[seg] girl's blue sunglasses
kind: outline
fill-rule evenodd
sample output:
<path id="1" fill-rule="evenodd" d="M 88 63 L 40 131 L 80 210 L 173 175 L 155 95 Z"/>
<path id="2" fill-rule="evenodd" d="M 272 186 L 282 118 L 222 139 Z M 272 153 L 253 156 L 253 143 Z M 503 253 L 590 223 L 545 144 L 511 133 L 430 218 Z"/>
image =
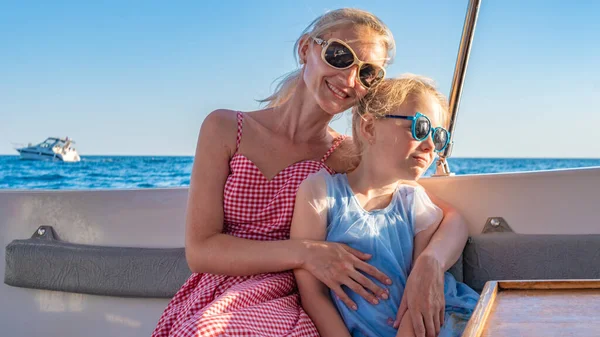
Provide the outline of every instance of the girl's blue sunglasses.
<path id="1" fill-rule="evenodd" d="M 440 152 L 444 150 L 449 143 L 450 135 L 449 131 L 441 127 L 433 128 L 431 126 L 431 122 L 427 116 L 418 112 L 413 116 L 386 115 L 382 118 L 389 118 L 409 120 L 412 121 L 412 135 L 415 140 L 422 141 L 431 134 L 436 152 Z"/>

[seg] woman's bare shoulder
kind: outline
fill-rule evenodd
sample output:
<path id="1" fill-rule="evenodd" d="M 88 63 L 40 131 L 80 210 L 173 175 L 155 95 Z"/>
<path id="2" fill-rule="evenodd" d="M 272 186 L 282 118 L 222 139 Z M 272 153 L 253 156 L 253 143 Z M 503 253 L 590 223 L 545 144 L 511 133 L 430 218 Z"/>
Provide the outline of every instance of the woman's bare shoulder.
<path id="1" fill-rule="evenodd" d="M 203 121 L 200 129 L 199 140 L 203 139 L 213 146 L 225 147 L 234 153 L 236 147 L 237 131 L 237 117 L 238 111 L 226 109 L 218 109 L 209 113 Z"/>
<path id="2" fill-rule="evenodd" d="M 211 127 L 226 128 L 228 124 L 232 124 L 237 125 L 237 117 L 238 111 L 226 109 L 218 109 L 209 113 L 204 120 L 203 125 L 207 124 Z"/>

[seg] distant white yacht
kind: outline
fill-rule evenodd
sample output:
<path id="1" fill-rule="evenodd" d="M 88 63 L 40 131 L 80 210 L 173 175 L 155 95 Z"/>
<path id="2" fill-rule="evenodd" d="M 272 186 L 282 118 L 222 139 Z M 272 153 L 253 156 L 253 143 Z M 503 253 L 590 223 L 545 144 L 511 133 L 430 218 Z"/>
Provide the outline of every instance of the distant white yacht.
<path id="1" fill-rule="evenodd" d="M 80 162 L 80 157 L 75 148 L 72 146 L 75 142 L 67 137 L 63 138 L 48 137 L 44 142 L 34 145 L 29 144 L 29 146 L 15 149 L 20 153 L 21 159 L 32 160 L 57 160 L 67 162 Z"/>

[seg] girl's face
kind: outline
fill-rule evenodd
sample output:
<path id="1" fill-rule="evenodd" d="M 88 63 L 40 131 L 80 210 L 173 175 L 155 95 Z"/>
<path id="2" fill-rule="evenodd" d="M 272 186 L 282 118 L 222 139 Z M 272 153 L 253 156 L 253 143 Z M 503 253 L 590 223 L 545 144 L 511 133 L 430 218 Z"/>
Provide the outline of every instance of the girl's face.
<path id="1" fill-rule="evenodd" d="M 379 118 L 373 122 L 372 144 L 369 144 L 369 150 L 372 154 L 370 158 L 376 161 L 377 166 L 387 171 L 402 180 L 417 180 L 429 167 L 435 158 L 434 144 L 430 133 L 423 141 L 416 140 L 412 134 L 412 120 Z M 392 115 L 413 116 L 418 112 L 425 115 L 430 119 L 432 128 L 442 126 L 444 111 L 436 99 L 430 94 L 423 94 L 418 96 L 408 97 L 404 104 L 394 111 Z"/>
<path id="2" fill-rule="evenodd" d="M 366 94 L 368 90 L 358 79 L 357 74 L 360 68 L 356 64 L 347 69 L 336 69 L 325 62 L 321 56 L 324 47 L 318 44 L 310 37 L 306 37 L 302 42 L 299 52 L 300 60 L 305 64 L 302 76 L 308 90 L 322 109 L 332 115 L 340 113 L 354 106 L 358 100 Z M 367 27 L 355 26 L 357 27 L 344 27 L 319 37 L 325 41 L 334 38 L 345 42 L 353 51 L 360 61 L 367 62 L 383 67 L 386 60 L 387 50 L 382 38 Z"/>

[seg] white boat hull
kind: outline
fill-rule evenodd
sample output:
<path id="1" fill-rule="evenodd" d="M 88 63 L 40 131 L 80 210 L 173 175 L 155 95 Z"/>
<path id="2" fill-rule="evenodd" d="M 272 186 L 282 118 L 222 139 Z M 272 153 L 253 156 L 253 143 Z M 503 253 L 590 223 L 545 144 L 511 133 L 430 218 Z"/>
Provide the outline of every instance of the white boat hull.
<path id="1" fill-rule="evenodd" d="M 65 154 L 53 153 L 35 152 L 25 151 L 21 149 L 18 150 L 20 154 L 20 158 L 24 160 L 29 160 L 52 161 L 75 162 L 80 162 L 80 158 L 78 154 L 74 152 L 68 152 Z"/>
<path id="2" fill-rule="evenodd" d="M 62 241 L 107 246 L 172 248 L 184 246 L 184 218 L 187 196 L 187 188 L 172 189 L 67 191 L 0 191 L 0 274 L 5 274 L 5 248 L 12 240 L 29 238 L 40 225 L 52 225 Z M 422 184 L 459 209 L 468 221 L 471 235 L 480 233 L 488 217 L 503 217 L 515 232 L 526 234 L 600 234 L 598 223 L 597 208 L 600 201 L 600 168 L 509 174 L 475 175 L 422 179 Z M 19 288 L 1 283 L 0 288 L 0 325 L 5 336 L 47 335 L 52 336 L 150 336 L 169 299 L 125 298 Z"/>
<path id="3" fill-rule="evenodd" d="M 74 141 L 67 138 L 64 139 L 52 137 L 48 137 L 44 142 L 26 147 L 17 148 L 15 149 L 20 155 L 21 159 L 28 160 L 58 161 L 71 162 L 80 162 L 80 157 L 76 149 L 72 147 Z"/>

